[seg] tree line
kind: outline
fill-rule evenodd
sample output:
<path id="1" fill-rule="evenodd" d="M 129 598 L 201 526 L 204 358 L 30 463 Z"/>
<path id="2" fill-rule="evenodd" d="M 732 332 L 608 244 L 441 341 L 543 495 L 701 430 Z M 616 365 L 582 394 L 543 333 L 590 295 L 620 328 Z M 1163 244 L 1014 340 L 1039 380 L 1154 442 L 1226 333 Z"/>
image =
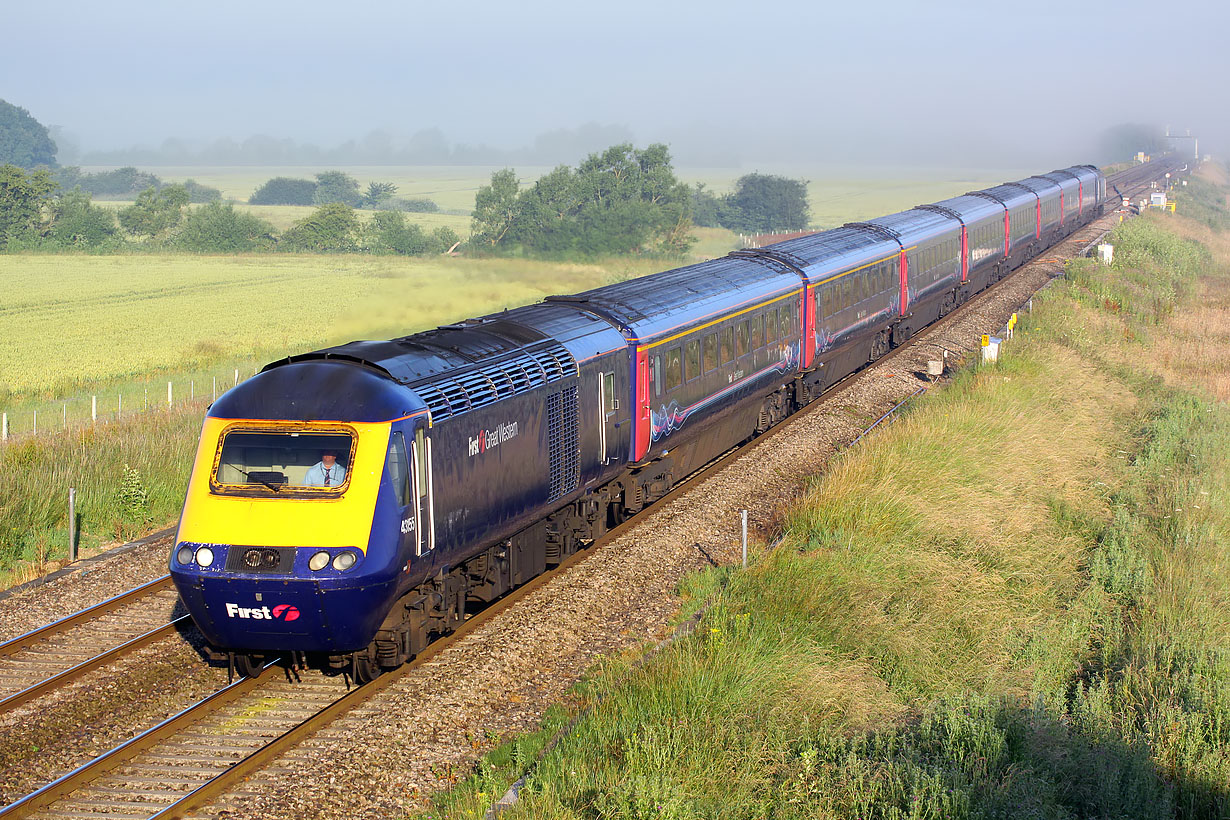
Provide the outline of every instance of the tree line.
<path id="1" fill-rule="evenodd" d="M 395 197 L 397 186 L 390 182 L 372 181 L 364 192 L 355 178 L 342 171 L 332 170 L 316 174 L 314 180 L 284 177 L 276 177 L 265 182 L 251 196 L 247 202 L 256 205 L 283 205 L 306 206 L 342 203 L 354 208 L 434 213 L 440 208 L 430 199 Z"/>
<path id="2" fill-rule="evenodd" d="M 393 183 L 371 182 L 364 191 L 353 177 L 341 171 L 325 171 L 308 180 L 279 177 L 265 182 L 249 201 L 256 204 L 293 199 L 316 208 L 282 233 L 266 220 L 210 195 L 202 204 L 201 186 L 166 182 L 131 167 L 100 174 L 83 174 L 80 169 L 32 170 L 0 165 L 0 251 L 72 249 L 98 250 L 159 249 L 212 253 L 287 251 L 427 254 L 456 249 L 462 238 L 445 226 L 429 232 L 407 220 L 405 210 L 436 210 L 429 199 L 399 203 Z M 693 225 L 719 225 L 748 233 L 804 229 L 808 220 L 805 182 L 753 173 L 739 179 L 732 194 L 718 197 L 699 185 L 694 188 L 676 178 L 666 145 L 653 144 L 642 150 L 627 142 L 590 155 L 575 168 L 562 165 L 524 187 L 512 168 L 495 172 L 477 194 L 466 252 L 478 254 L 523 254 L 567 258 L 636 253 L 681 256 L 694 244 Z M 116 211 L 93 204 L 91 190 L 115 192 L 145 183 L 132 204 Z M 376 211 L 362 220 L 355 208 Z"/>
<path id="3" fill-rule="evenodd" d="M 0 166 L 0 251 L 73 249 L 111 251 L 140 248 L 208 253 L 289 251 L 294 252 L 362 252 L 396 254 L 429 254 L 451 250 L 461 239 L 446 225 L 429 232 L 407 220 L 403 212 L 379 211 L 365 222 L 359 219 L 352 206 L 342 201 L 323 204 L 281 234 L 266 220 L 214 199 L 191 209 L 192 193 L 185 184 L 151 185 L 138 194 L 133 204 L 117 211 L 94 205 L 90 193 L 78 187 L 65 191 L 47 168 L 28 171 L 11 164 Z"/>

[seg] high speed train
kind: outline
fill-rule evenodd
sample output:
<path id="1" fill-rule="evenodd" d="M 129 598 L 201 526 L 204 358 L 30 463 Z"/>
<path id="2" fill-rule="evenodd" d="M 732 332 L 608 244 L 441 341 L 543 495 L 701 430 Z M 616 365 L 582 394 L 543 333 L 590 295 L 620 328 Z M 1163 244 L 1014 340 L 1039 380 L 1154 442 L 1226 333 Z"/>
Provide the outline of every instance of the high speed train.
<path id="1" fill-rule="evenodd" d="M 169 567 L 182 600 L 214 651 L 245 674 L 257 674 L 266 659 L 282 653 L 366 680 L 407 660 L 464 619 L 466 613 L 563 560 L 669 491 L 672 485 L 727 449 L 767 429 L 817 397 L 827 387 L 882 355 L 1104 211 L 1106 180 L 1093 166 L 1077 166 L 764 247 L 389 340 L 357 341 L 276 361 L 214 402 L 205 420 Z"/>

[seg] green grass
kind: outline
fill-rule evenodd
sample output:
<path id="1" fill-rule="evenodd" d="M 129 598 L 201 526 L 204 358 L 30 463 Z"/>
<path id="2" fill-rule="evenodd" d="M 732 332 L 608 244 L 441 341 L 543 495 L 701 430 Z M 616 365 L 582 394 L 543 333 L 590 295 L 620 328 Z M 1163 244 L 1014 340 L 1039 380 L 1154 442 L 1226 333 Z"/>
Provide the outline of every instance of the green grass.
<path id="1" fill-rule="evenodd" d="M 744 571 L 723 567 L 685 582 L 685 609 L 711 604 L 698 631 L 638 666 L 613 660 L 594 670 L 576 693 L 585 712 L 570 735 L 534 767 L 513 818 L 694 818 L 1225 817 L 1230 810 L 1230 553 L 1230 407 L 1208 396 L 1226 365 L 1162 370 L 1157 353 L 1185 312 L 1229 281 L 1223 259 L 1176 235 L 1165 217 L 1128 223 L 1115 234 L 1117 268 L 1076 267 L 1073 278 L 1038 296 L 997 366 L 965 371 L 953 384 L 918 401 L 902 419 L 839 458 L 789 515 L 783 543 Z M 437 797 L 431 816 L 476 817 L 527 767 L 495 766 L 487 759 L 467 782 Z M 1228 304 L 1207 332 L 1230 328 Z"/>

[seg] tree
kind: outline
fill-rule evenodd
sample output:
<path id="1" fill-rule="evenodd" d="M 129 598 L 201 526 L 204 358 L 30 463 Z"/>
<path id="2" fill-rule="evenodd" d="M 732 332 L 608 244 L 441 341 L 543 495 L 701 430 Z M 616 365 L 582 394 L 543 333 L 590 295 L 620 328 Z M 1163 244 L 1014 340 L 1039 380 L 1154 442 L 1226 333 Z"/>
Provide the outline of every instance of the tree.
<path id="1" fill-rule="evenodd" d="M 275 229 L 270 223 L 251 214 L 236 211 L 230 203 L 211 202 L 189 212 L 182 229 L 174 239 L 175 246 L 189 251 L 201 253 L 236 253 L 260 251 L 272 249 L 276 243 Z"/>
<path id="2" fill-rule="evenodd" d="M 377 211 L 364 229 L 365 249 L 379 253 L 391 253 L 407 255 L 415 255 L 424 254 L 434 250 L 437 243 L 427 236 L 419 225 L 407 223 L 404 213 L 389 211 Z"/>
<path id="3" fill-rule="evenodd" d="M 563 165 L 537 180 L 533 186 L 520 194 L 513 171 L 507 169 L 492 175 L 492 184 L 479 190 L 473 222 L 474 241 L 488 247 L 518 247 L 554 255 L 588 255 L 647 251 L 676 254 L 684 252 L 693 240 L 689 233 L 692 225 L 690 190 L 674 176 L 667 147 L 658 143 L 641 150 L 625 143 L 591 155 L 575 170 Z"/>
<path id="4" fill-rule="evenodd" d="M 35 240 L 46 234 L 51 214 L 51 197 L 57 185 L 46 170 L 26 171 L 12 164 L 0 165 L 0 248 L 9 247 L 13 242 Z"/>
<path id="5" fill-rule="evenodd" d="M 49 235 L 55 244 L 64 247 L 98 247 L 114 237 L 117 231 L 115 214 L 109 209 L 93 205 L 89 194 L 78 187 L 59 196 L 53 205 L 53 219 Z"/>
<path id="6" fill-rule="evenodd" d="M 513 169 L 504 169 L 492 173 L 490 186 L 481 186 L 476 195 L 476 204 L 472 216 L 472 233 L 474 241 L 481 245 L 493 247 L 501 243 L 516 219 L 519 184 Z"/>
<path id="7" fill-rule="evenodd" d="M 220 201 L 222 196 L 221 191 L 216 188 L 202 184 L 192 179 L 189 179 L 183 184 L 189 194 L 191 203 L 199 204 Z"/>
<path id="8" fill-rule="evenodd" d="M 314 198 L 318 187 L 316 181 L 283 177 L 277 177 L 269 180 L 256 190 L 249 199 L 249 204 L 272 205 L 290 205 L 309 206 L 314 204 Z"/>
<path id="9" fill-rule="evenodd" d="M 311 214 L 298 222 L 282 236 L 284 246 L 291 250 L 305 252 L 337 252 L 352 251 L 356 249 L 356 237 L 359 231 L 359 222 L 351 207 L 343 203 L 330 203 L 319 207 Z"/>
<path id="10" fill-rule="evenodd" d="M 157 176 L 130 166 L 123 167 L 107 172 L 88 173 L 75 166 L 68 166 L 56 170 L 56 178 L 62 188 L 68 190 L 77 187 L 98 198 L 126 199 L 148 188 L 161 189 L 165 185 Z"/>
<path id="11" fill-rule="evenodd" d="M 357 180 L 345 172 L 333 170 L 316 174 L 317 184 L 313 199 L 313 204 L 322 205 L 333 203 L 344 203 L 352 208 L 358 206 L 362 198 Z"/>
<path id="12" fill-rule="evenodd" d="M 377 209 L 384 202 L 392 197 L 397 192 L 397 186 L 389 182 L 376 182 L 374 181 L 369 183 L 368 190 L 361 198 L 360 206 L 364 208 Z"/>
<path id="13" fill-rule="evenodd" d="M 0 164 L 10 164 L 29 169 L 39 166 L 55 167 L 57 148 L 46 127 L 33 118 L 27 110 L 0 99 Z"/>
<path id="14" fill-rule="evenodd" d="M 189 204 L 190 194 L 183 185 L 170 185 L 160 190 L 152 187 L 139 194 L 134 204 L 118 212 L 119 222 L 126 231 L 136 236 L 159 237 L 179 225 L 183 218 L 183 209 Z"/>
<path id="15" fill-rule="evenodd" d="M 737 179 L 735 192 L 726 199 L 732 210 L 723 225 L 733 230 L 754 233 L 794 231 L 806 229 L 810 219 L 805 181 L 789 179 L 773 175 L 753 173 Z"/>

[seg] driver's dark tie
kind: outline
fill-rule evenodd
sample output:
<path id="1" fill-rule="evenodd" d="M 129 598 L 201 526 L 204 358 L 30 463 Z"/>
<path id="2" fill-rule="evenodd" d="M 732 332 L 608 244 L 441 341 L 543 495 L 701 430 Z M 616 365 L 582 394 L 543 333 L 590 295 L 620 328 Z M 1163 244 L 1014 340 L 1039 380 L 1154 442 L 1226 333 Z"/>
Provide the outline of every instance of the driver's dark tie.
<path id="1" fill-rule="evenodd" d="M 324 471 L 324 482 L 323 486 L 329 486 L 330 482 L 330 471 L 327 467 Z"/>

